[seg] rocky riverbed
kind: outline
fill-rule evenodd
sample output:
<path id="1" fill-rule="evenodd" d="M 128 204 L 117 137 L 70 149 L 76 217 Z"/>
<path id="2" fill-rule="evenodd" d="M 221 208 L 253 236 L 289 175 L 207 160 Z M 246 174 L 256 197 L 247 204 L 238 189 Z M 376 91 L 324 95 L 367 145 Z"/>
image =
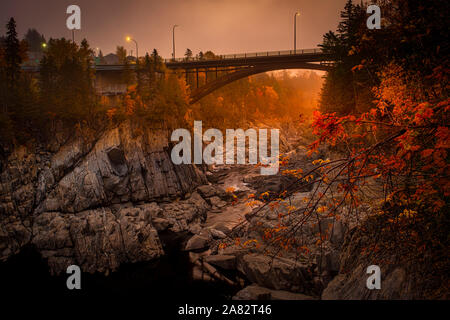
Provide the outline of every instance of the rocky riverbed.
<path id="1" fill-rule="evenodd" d="M 88 287 L 95 291 L 96 286 L 119 292 L 126 287 L 128 277 L 136 279 L 140 289 L 157 284 L 164 287 L 182 294 L 196 283 L 200 297 L 218 297 L 251 300 L 270 299 L 293 300 L 320 299 L 396 297 L 404 286 L 404 281 L 394 280 L 403 270 L 392 270 L 392 282 L 378 295 L 364 296 L 365 274 L 362 262 L 351 272 L 338 274 L 353 252 L 349 249 L 356 240 L 348 241 L 350 225 L 332 218 L 323 219 L 320 226 L 308 224 L 303 227 L 301 237 L 311 237 L 307 242 L 311 252 L 303 256 L 288 254 L 273 257 L 255 246 L 230 245 L 224 248 L 219 244 L 237 239 L 242 243 L 249 239 L 262 242 L 263 230 L 277 225 L 280 214 L 265 206 L 254 214 L 264 203 L 256 201 L 251 207 L 246 204 L 250 194 L 259 195 L 264 192 L 281 193 L 293 180 L 283 175 L 259 176 L 260 169 L 252 166 L 228 166 L 206 167 L 191 165 L 175 165 L 171 162 L 167 131 L 159 129 L 135 127 L 128 121 L 118 127 L 90 137 L 57 135 L 52 145 L 46 147 L 33 145 L 16 148 L 2 164 L 0 178 L 0 251 L 1 267 L 8 272 L 28 261 L 26 257 L 32 256 L 35 262 L 52 281 L 58 282 L 69 265 L 79 265 L 89 276 Z M 308 169 L 312 161 L 301 146 L 292 148 L 291 155 L 293 167 Z M 312 192 L 310 187 L 296 191 L 289 199 L 292 205 L 299 205 Z M 319 228 L 330 230 L 330 237 L 318 247 L 314 242 Z M 283 144 L 290 145 L 286 138 Z"/>

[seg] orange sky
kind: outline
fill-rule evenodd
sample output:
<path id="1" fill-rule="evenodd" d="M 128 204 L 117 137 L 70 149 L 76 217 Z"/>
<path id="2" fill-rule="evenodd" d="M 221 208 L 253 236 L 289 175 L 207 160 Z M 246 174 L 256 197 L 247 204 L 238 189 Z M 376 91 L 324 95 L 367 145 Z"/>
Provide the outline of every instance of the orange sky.
<path id="1" fill-rule="evenodd" d="M 130 35 L 138 41 L 140 56 L 155 48 L 166 58 L 170 57 L 172 50 L 172 25 L 177 23 L 180 27 L 176 29 L 176 40 L 177 56 L 182 56 L 188 47 L 196 54 L 200 51 L 210 50 L 220 54 L 240 52 L 273 51 L 293 48 L 293 15 L 298 9 L 302 12 L 297 22 L 297 48 L 314 48 L 320 43 L 325 32 L 335 29 L 339 20 L 339 13 L 345 4 L 345 0 L 157 0 L 4 0 L 0 1 L 0 32 L 4 34 L 6 21 L 11 15 L 17 19 L 19 35 L 23 35 L 29 27 L 33 27 L 48 37 L 71 37 L 71 33 L 66 27 L 66 7 L 71 4 L 80 5 L 82 13 L 82 30 L 76 33 L 76 40 L 86 37 L 93 48 L 98 47 L 106 54 L 115 51 L 116 45 L 123 45 L 129 50 L 134 50 L 134 45 L 125 42 L 125 36 Z"/>

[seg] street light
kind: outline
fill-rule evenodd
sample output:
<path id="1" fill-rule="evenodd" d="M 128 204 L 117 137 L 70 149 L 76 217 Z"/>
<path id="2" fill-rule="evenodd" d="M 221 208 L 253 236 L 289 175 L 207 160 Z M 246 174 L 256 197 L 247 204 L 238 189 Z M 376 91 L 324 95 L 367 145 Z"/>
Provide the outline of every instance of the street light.
<path id="1" fill-rule="evenodd" d="M 176 27 L 178 27 L 178 25 L 174 25 L 173 28 L 173 60 L 175 60 L 175 34 L 174 32 Z"/>
<path id="2" fill-rule="evenodd" d="M 41 45 L 44 50 L 47 46 L 47 44 L 46 43 L 42 43 Z"/>
<path id="3" fill-rule="evenodd" d="M 132 38 L 129 36 L 127 36 L 126 39 L 127 42 L 133 41 L 135 43 L 136 47 L 136 63 L 138 63 L 139 56 L 138 53 L 138 45 L 137 41 Z"/>
<path id="4" fill-rule="evenodd" d="M 297 16 L 300 16 L 300 12 L 298 11 L 297 11 L 294 16 L 294 54 L 296 54 L 296 42 L 297 38 L 296 33 L 297 27 L 296 23 L 297 19 Z"/>

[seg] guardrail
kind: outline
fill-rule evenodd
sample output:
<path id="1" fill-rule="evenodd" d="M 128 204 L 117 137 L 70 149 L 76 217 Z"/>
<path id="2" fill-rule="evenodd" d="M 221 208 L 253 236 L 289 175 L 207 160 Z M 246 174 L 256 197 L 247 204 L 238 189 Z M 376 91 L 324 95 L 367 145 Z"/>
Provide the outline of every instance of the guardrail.
<path id="1" fill-rule="evenodd" d="M 207 61 L 215 60 L 236 59 L 261 57 L 278 56 L 301 55 L 306 54 L 310 54 L 323 53 L 322 49 L 316 48 L 312 49 L 300 49 L 294 50 L 272 51 L 260 52 L 248 53 L 234 54 L 216 55 L 213 57 L 196 57 L 188 58 L 164 59 L 164 63 L 179 62 L 191 62 L 209 60 Z"/>

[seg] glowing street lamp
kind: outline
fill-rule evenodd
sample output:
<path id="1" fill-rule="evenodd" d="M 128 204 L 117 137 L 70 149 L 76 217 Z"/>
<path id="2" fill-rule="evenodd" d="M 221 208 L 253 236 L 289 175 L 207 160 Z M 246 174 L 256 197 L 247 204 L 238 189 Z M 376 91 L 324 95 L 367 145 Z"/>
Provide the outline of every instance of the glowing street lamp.
<path id="1" fill-rule="evenodd" d="M 44 50 L 47 46 L 47 44 L 46 43 L 42 43 L 41 46 Z"/>
<path id="2" fill-rule="evenodd" d="M 129 36 L 127 36 L 126 39 L 127 42 L 133 41 L 135 43 L 136 47 L 136 63 L 138 63 L 139 56 L 138 53 L 138 45 L 137 41 L 132 38 Z"/>
<path id="3" fill-rule="evenodd" d="M 294 16 L 294 55 L 296 52 L 296 42 L 297 38 L 296 34 L 297 26 L 296 21 L 297 23 L 297 16 L 300 16 L 300 11 L 297 11 Z"/>

